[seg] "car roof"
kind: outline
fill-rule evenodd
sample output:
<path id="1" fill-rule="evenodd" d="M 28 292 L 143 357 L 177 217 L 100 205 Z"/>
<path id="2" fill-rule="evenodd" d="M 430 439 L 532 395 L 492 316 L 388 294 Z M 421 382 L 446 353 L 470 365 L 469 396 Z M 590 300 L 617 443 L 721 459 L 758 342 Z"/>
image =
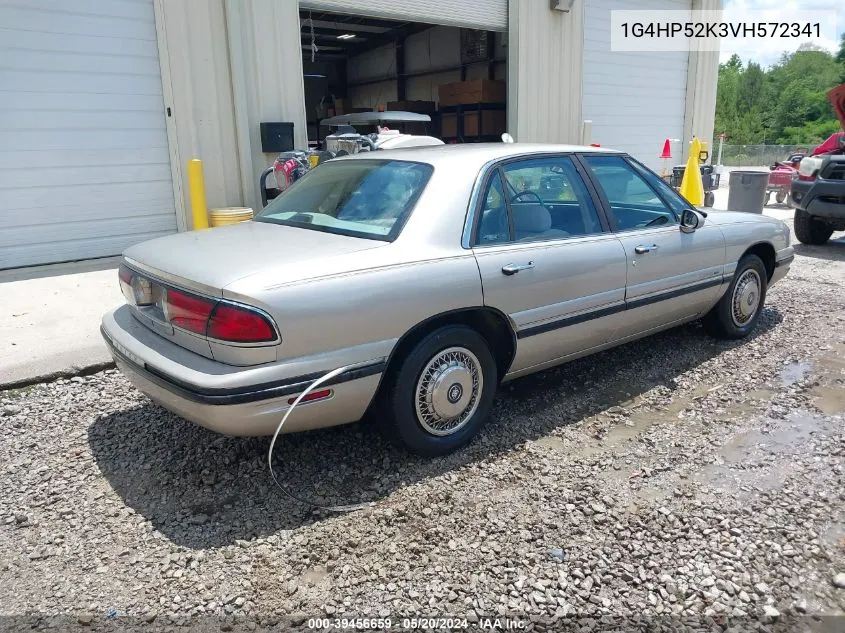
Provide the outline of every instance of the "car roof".
<path id="1" fill-rule="evenodd" d="M 620 150 L 599 147 L 557 144 L 501 143 L 466 143 L 404 148 L 391 150 L 379 150 L 341 157 L 337 160 L 373 159 L 384 160 L 399 160 L 423 162 L 436 166 L 440 162 L 452 162 L 456 160 L 482 165 L 493 160 L 526 155 L 548 153 L 597 152 L 613 154 L 623 154 Z"/>

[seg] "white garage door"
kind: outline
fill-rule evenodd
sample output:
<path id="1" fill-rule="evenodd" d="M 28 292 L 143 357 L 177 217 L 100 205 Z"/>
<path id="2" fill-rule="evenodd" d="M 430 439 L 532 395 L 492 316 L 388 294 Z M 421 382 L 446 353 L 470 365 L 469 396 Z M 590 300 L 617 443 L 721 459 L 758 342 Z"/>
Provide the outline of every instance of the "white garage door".
<path id="1" fill-rule="evenodd" d="M 177 230 L 152 0 L 28 0 L 0 5 L 0 227 L 0 269 L 114 255 L 133 243 Z"/>
<path id="2" fill-rule="evenodd" d="M 592 141 L 602 145 L 627 151 L 647 165 L 659 171 L 663 162 L 659 157 L 666 138 L 683 139 L 688 57 L 687 52 L 610 52 L 610 9 L 690 9 L 690 0 L 591 0 L 585 4 L 583 104 L 583 118 L 593 122 Z M 676 163 L 680 163 L 680 144 L 673 143 L 672 148 Z"/>
<path id="3" fill-rule="evenodd" d="M 318 10 L 386 19 L 400 20 L 496 31 L 505 31 L 507 27 L 507 0 L 300 0 L 300 8 Z"/>

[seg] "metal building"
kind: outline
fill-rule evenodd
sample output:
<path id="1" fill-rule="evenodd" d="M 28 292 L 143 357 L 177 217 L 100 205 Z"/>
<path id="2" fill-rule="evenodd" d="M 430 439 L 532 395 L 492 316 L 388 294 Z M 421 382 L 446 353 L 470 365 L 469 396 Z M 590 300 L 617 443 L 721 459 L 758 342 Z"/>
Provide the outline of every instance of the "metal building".
<path id="1" fill-rule="evenodd" d="M 546 0 L 78 0 L 31 0 L 0 6 L 0 95 L 0 269 L 115 255 L 135 242 L 191 227 L 185 164 L 190 157 L 203 159 L 209 207 L 260 206 L 257 176 L 275 157 L 262 151 L 258 124 L 268 121 L 293 121 L 296 146 L 308 145 L 309 125 L 303 64 L 310 60 L 304 13 L 337 13 L 352 36 L 390 35 L 390 22 L 419 25 L 403 32 L 404 62 L 397 55 L 395 42 L 371 48 L 344 63 L 351 96 L 367 107 L 374 100 L 436 98 L 437 83 L 484 76 L 507 82 L 507 128 L 517 141 L 582 142 L 584 120 L 592 120 L 592 141 L 627 150 L 653 166 L 664 138 L 712 138 L 718 53 L 611 53 L 608 12 L 613 8 L 720 9 L 719 0 L 574 0 L 557 3 Z M 447 61 L 459 29 L 487 30 L 493 43 L 487 65 Z M 327 32 L 321 50 L 350 56 Z"/>

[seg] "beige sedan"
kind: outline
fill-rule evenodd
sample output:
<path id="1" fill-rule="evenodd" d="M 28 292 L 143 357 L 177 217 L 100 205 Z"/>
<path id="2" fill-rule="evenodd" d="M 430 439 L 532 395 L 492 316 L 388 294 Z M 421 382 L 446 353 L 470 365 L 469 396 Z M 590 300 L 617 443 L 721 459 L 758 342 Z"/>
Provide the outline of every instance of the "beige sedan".
<path id="1" fill-rule="evenodd" d="M 103 317 L 102 332 L 121 371 L 150 398 L 183 417 L 223 434 L 270 435 L 298 396 L 329 371 L 334 375 L 303 397 L 282 429 L 286 432 L 350 423 L 371 411 L 388 436 L 415 453 L 440 456 L 468 443 L 487 418 L 499 383 L 697 319 L 715 336 L 741 339 L 754 329 L 769 288 L 786 274 L 793 258 L 788 227 L 781 221 L 755 214 L 697 211 L 653 173 L 627 154 L 593 147 L 504 144 L 470 144 L 366 153 L 333 160 L 311 171 L 261 211 L 253 221 L 205 231 L 176 234 L 128 248 L 118 276 L 128 303 Z"/>

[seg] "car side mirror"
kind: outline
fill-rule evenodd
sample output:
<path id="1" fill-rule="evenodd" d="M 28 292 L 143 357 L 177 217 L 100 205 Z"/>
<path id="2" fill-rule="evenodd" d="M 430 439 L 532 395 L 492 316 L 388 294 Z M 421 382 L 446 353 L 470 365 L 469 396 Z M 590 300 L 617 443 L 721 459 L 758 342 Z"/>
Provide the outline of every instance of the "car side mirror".
<path id="1" fill-rule="evenodd" d="M 681 218 L 680 228 L 683 233 L 691 233 L 703 226 L 704 220 L 703 215 L 692 209 L 687 209 L 683 211 Z"/>

